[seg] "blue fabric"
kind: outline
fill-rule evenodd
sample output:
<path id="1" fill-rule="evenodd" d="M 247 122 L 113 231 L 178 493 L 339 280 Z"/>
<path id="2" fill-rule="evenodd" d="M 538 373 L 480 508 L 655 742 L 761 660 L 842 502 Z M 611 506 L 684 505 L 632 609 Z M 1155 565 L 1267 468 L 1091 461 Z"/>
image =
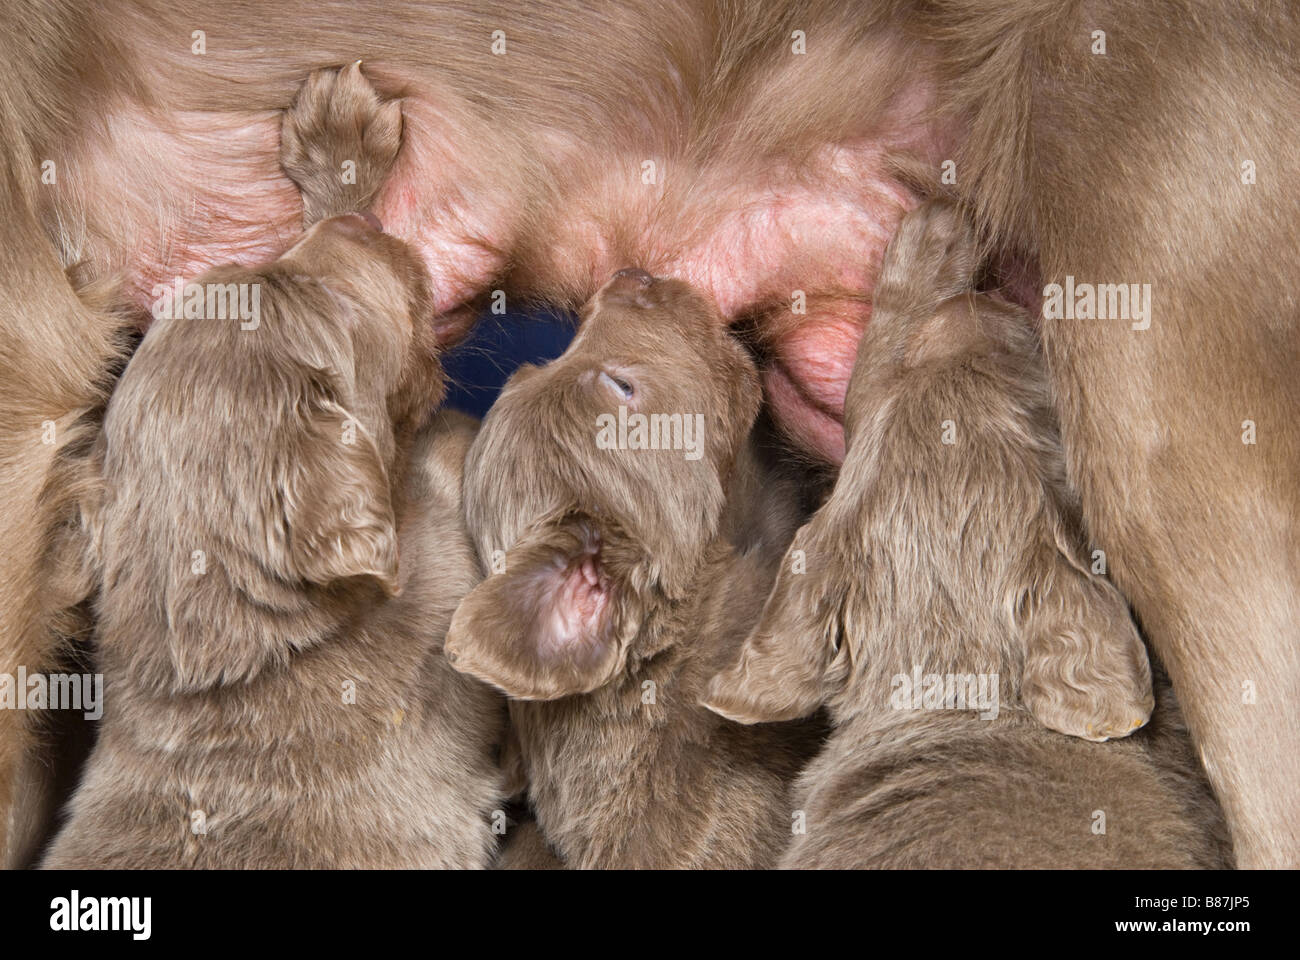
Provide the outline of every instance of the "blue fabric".
<path id="1" fill-rule="evenodd" d="M 495 400 L 506 380 L 523 363 L 543 364 L 559 356 L 566 349 L 576 330 L 576 319 L 569 314 L 540 311 L 529 313 L 512 312 L 502 315 L 484 314 L 467 339 L 443 357 L 443 365 L 449 382 L 446 405 L 481 418 Z"/>

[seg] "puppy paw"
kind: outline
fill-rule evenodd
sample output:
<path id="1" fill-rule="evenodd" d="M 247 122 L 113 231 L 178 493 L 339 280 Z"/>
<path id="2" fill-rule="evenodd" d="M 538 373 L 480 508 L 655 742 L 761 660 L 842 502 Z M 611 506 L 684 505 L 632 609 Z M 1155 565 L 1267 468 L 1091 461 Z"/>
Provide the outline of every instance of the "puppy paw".
<path id="1" fill-rule="evenodd" d="M 383 101 L 363 74 L 360 61 L 344 68 L 315 70 L 303 85 L 282 119 L 281 165 L 303 194 L 305 228 L 325 217 L 365 209 L 376 195 L 400 149 L 403 125 L 400 100 Z"/>

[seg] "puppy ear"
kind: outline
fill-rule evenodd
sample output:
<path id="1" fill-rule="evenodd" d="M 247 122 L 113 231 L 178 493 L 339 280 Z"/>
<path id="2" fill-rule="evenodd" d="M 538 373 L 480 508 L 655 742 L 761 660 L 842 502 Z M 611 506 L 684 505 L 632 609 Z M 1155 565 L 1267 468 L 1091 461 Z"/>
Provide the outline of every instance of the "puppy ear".
<path id="1" fill-rule="evenodd" d="M 398 555 L 396 530 L 387 471 L 373 439 L 345 409 L 330 400 L 313 401 L 304 419 L 304 429 L 287 448 L 279 491 L 283 501 L 287 574 L 323 586 L 341 578 L 372 576 L 390 597 L 398 593 Z"/>
<path id="2" fill-rule="evenodd" d="M 815 545 L 818 538 L 810 534 L 810 525 L 800 530 L 787 554 L 758 622 L 743 645 L 736 664 L 712 677 L 702 704 L 722 716 L 743 723 L 791 720 L 811 714 L 821 705 L 841 677 L 832 669 L 842 648 L 847 595 L 846 568 L 834 562 L 835 552 Z"/>
<path id="3" fill-rule="evenodd" d="M 1017 611 L 1027 650 L 1021 696 L 1033 715 L 1049 729 L 1095 742 L 1128 735 L 1148 722 L 1154 703 L 1148 655 L 1122 595 L 1111 583 L 1091 574 L 1074 560 L 1071 552 L 1061 546 L 1055 552 L 1037 584 L 1023 596 Z"/>
<path id="4" fill-rule="evenodd" d="M 616 673 L 625 659 L 625 645 L 620 641 L 626 586 L 610 573 L 599 536 L 590 522 L 575 520 L 546 526 L 522 539 L 505 557 L 505 571 L 490 576 L 464 598 L 454 614 L 445 643 L 446 654 L 454 668 L 493 685 L 514 699 L 549 700 L 598 689 Z"/>

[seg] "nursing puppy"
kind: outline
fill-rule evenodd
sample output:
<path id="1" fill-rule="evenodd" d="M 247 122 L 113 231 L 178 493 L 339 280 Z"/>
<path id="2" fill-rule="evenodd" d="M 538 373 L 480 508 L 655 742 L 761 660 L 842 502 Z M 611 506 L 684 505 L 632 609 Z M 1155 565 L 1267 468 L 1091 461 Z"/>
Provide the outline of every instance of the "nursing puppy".
<path id="1" fill-rule="evenodd" d="M 1215 867 L 1227 862 L 1225 831 L 1166 689 L 1153 727 L 1112 745 L 1084 741 L 1126 736 L 1147 719 L 1153 705 L 1146 653 L 1120 593 L 1091 572 L 1076 504 L 1068 491 L 1046 377 L 1026 314 L 970 288 L 976 264 L 976 241 L 951 208 L 933 202 L 908 215 L 887 251 L 874 314 L 860 347 L 848 394 L 846 460 L 830 499 L 796 536 L 759 622 L 735 662 L 711 681 L 705 703 L 723 715 L 745 723 L 795 718 L 828 704 L 837 731 L 800 780 L 797 806 L 807 818 L 781 864 L 793 867 Z"/>
<path id="2" fill-rule="evenodd" d="M 500 795 L 493 753 L 503 716 L 495 695 L 447 667 L 440 644 L 455 605 L 478 577 L 461 516 L 460 474 L 472 430 L 448 418 L 430 419 L 443 395 L 424 269 L 403 244 L 354 214 L 321 221 L 275 263 L 261 269 L 218 268 L 200 283 L 247 284 L 260 291 L 260 315 L 254 321 L 156 318 L 110 400 L 99 450 L 100 500 L 85 507 L 102 585 L 97 604 L 99 649 L 107 686 L 103 728 L 63 829 L 45 859 L 46 867 L 466 867 L 487 865 L 494 845 L 488 819 Z M 286 145 L 328 141 L 352 150 L 360 180 L 381 177 L 397 148 L 398 131 L 355 67 L 315 75 L 286 121 Z M 357 197 L 325 197 L 338 168 L 300 153 L 285 159 L 306 194 L 309 218 Z"/>
<path id="3" fill-rule="evenodd" d="M 695 867 L 771 867 L 790 837 L 789 783 L 820 738 L 816 723 L 752 729 L 724 721 L 697 705 L 706 682 L 735 651 L 756 617 L 772 578 L 762 549 L 738 553 L 722 523 L 733 469 L 759 408 L 757 371 L 742 346 L 727 333 L 711 303 L 685 283 L 625 269 L 584 308 L 582 329 L 565 355 L 544 368 L 523 367 L 510 381 L 485 421 L 466 463 L 466 502 L 471 533 L 491 573 L 458 607 L 448 634 L 446 653 L 458 669 L 493 684 L 511 696 L 510 717 L 540 834 L 566 866 L 580 868 Z M 661 417 L 658 444 L 636 426 L 640 417 Z M 518 859 L 536 864 L 540 837 L 530 837 L 533 854 Z"/>

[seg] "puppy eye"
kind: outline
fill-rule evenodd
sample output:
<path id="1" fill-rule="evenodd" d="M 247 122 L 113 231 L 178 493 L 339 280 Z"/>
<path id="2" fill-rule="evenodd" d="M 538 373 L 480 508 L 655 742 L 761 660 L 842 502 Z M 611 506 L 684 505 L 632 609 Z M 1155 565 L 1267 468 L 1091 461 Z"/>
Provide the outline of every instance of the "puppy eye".
<path id="1" fill-rule="evenodd" d="M 634 394 L 634 390 L 631 384 L 627 381 L 621 378 L 613 376 L 603 370 L 599 377 L 600 382 L 610 388 L 624 400 L 630 400 Z"/>

